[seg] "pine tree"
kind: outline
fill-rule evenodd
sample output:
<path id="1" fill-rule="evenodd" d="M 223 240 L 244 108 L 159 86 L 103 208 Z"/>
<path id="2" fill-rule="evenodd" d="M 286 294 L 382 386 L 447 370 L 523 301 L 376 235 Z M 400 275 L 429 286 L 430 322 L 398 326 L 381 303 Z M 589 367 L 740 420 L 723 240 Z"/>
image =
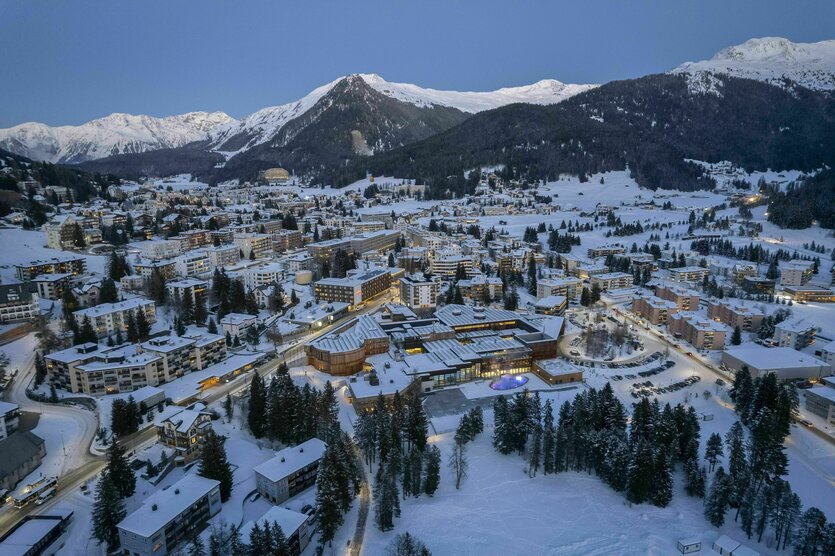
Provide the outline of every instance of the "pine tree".
<path id="1" fill-rule="evenodd" d="M 651 496 L 651 502 L 658 507 L 666 507 L 672 499 L 673 493 L 673 484 L 671 456 L 666 453 L 662 450 L 658 450 L 654 470 L 654 480 L 652 481 Z"/>
<path id="2" fill-rule="evenodd" d="M 255 371 L 250 386 L 250 391 L 247 420 L 249 428 L 255 438 L 260 438 L 264 436 L 265 430 L 264 418 L 266 409 L 266 395 L 263 380 L 259 374 Z"/>
<path id="3" fill-rule="evenodd" d="M 741 328 L 737 325 L 734 329 L 731 339 L 731 344 L 734 345 L 740 345 L 742 341 L 742 339 Z"/>
<path id="4" fill-rule="evenodd" d="M 227 459 L 223 437 L 210 430 L 206 437 L 205 442 L 202 450 L 198 472 L 200 476 L 216 480 L 220 482 L 220 487 L 221 501 L 226 502 L 231 496 L 233 485 L 233 470 Z"/>
<path id="5" fill-rule="evenodd" d="M 232 397 L 231 399 L 231 394 L 227 394 L 223 404 L 225 415 L 227 419 L 227 422 L 231 422 L 233 415 L 234 411 L 234 407 Z"/>
<path id="6" fill-rule="evenodd" d="M 723 449 L 722 437 L 717 433 L 713 433 L 709 438 L 706 445 L 705 454 L 705 460 L 707 460 L 709 464 L 709 472 L 713 472 L 718 461 L 724 454 Z"/>
<path id="7" fill-rule="evenodd" d="M 653 474 L 656 464 L 651 444 L 645 439 L 639 438 L 634 446 L 631 460 L 627 472 L 627 497 L 630 502 L 635 503 L 642 503 L 650 499 L 652 490 Z"/>
<path id="8" fill-rule="evenodd" d="M 343 512 L 338 463 L 335 450 L 327 449 L 320 463 L 317 478 L 316 506 L 319 510 L 317 528 L 320 534 L 320 542 L 323 546 L 332 542 L 336 532 L 343 522 Z"/>
<path id="9" fill-rule="evenodd" d="M 810 507 L 800 516 L 797 527 L 794 544 L 794 556 L 815 556 L 825 554 L 819 550 L 822 546 L 825 540 L 824 536 L 826 528 L 826 516 L 821 510 L 815 507 Z"/>
<path id="10" fill-rule="evenodd" d="M 217 325 L 213 317 L 208 320 L 207 331 L 210 334 L 217 334 L 218 332 Z"/>
<path id="11" fill-rule="evenodd" d="M 440 474 L 441 454 L 438 446 L 429 446 L 425 453 L 426 464 L 425 465 L 425 474 L 423 480 L 423 489 L 424 493 L 431 497 L 437 489 L 440 481 Z"/>
<path id="12" fill-rule="evenodd" d="M 149 336 L 151 327 L 147 320 L 144 310 L 140 309 L 136 309 L 136 317 L 135 317 L 137 336 L 138 334 L 138 340 L 145 340 Z"/>
<path id="13" fill-rule="evenodd" d="M 206 551 L 202 541 L 197 533 L 194 533 L 193 535 L 187 551 L 187 556 L 206 556 Z"/>
<path id="14" fill-rule="evenodd" d="M 725 523 L 725 514 L 729 504 L 730 496 L 730 477 L 726 475 L 724 469 L 720 466 L 714 475 L 709 491 L 705 500 L 704 511 L 705 518 L 715 527 L 719 528 Z"/>
<path id="15" fill-rule="evenodd" d="M 124 449 L 117 440 L 114 440 L 108 448 L 106 453 L 107 463 L 106 471 L 118 493 L 123 498 L 132 496 L 135 493 L 136 481 L 135 475 L 126 458 Z"/>
<path id="16" fill-rule="evenodd" d="M 700 497 L 704 497 L 707 479 L 707 474 L 705 468 L 699 466 L 695 458 L 691 458 L 684 463 L 685 483 L 685 491 L 689 496 Z"/>
<path id="17" fill-rule="evenodd" d="M 37 352 L 35 360 L 35 386 L 38 387 L 42 384 L 47 377 L 48 372 L 47 370 L 47 366 L 41 352 Z"/>
<path id="18" fill-rule="evenodd" d="M 109 551 L 114 551 L 120 544 L 117 525 L 124 519 L 127 514 L 123 501 L 109 474 L 105 474 L 99 481 L 97 485 L 92 515 L 93 529 L 93 537 L 100 543 L 104 543 Z"/>

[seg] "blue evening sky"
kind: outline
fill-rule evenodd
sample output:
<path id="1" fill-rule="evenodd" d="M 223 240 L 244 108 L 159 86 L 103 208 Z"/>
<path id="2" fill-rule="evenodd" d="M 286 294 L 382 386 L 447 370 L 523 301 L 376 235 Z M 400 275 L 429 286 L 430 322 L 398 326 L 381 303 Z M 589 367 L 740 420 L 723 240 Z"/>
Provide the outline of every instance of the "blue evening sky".
<path id="1" fill-rule="evenodd" d="M 0 6 L 0 51 L 3 62 L 0 83 L 0 128 L 28 121 L 41 121 L 53 125 L 76 124 L 114 112 L 144 113 L 161 116 L 196 110 L 222 110 L 237 118 L 264 107 L 293 101 L 312 89 L 347 73 L 376 72 L 386 79 L 441 89 L 484 90 L 526 84 L 547 78 L 576 83 L 598 83 L 665 71 L 683 62 L 708 58 L 722 48 L 760 36 L 782 36 L 801 43 L 835 38 L 835 3 L 830 0 L 577 0 L 570 2 L 551 0 L 352 0 L 200 0 L 86 1 L 4 0 Z"/>

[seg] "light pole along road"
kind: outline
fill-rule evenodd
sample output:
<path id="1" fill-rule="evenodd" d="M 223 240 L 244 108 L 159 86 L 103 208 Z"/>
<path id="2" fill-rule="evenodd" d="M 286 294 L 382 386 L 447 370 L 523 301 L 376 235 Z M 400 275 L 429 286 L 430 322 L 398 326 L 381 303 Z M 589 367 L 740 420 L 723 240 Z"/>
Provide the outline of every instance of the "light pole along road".
<path id="1" fill-rule="evenodd" d="M 73 491 L 100 473 L 105 467 L 105 457 L 89 452 L 99 427 L 97 413 L 70 405 L 54 404 L 45 404 L 29 399 L 25 392 L 34 375 L 34 352 L 13 380 L 10 388 L 4 392 L 4 399 L 19 406 L 21 410 L 41 414 L 57 415 L 77 421 L 83 434 L 66 444 L 71 464 L 63 464 L 64 471 L 58 478 L 58 486 L 56 494 L 52 499 L 40 506 L 30 503 L 19 509 L 9 505 L 0 510 L 0 537 L 27 516 L 47 510 L 70 495 Z M 277 357 L 254 370 L 262 377 L 276 371 L 282 361 L 291 362 L 303 356 L 305 344 L 332 330 L 334 326 L 356 317 L 376 310 L 391 297 L 387 294 L 309 334 L 299 338 L 296 344 L 279 347 L 276 351 Z M 217 402 L 227 395 L 240 391 L 248 386 L 250 380 L 242 381 L 237 380 L 208 389 L 199 401 L 207 405 Z M 119 440 L 126 452 L 130 453 L 156 438 L 156 429 L 151 426 Z"/>

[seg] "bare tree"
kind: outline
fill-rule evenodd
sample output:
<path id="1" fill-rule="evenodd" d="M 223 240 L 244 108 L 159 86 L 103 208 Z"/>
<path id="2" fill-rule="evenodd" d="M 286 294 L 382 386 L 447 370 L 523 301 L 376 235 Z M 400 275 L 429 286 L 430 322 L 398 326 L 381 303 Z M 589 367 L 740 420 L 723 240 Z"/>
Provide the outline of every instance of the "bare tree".
<path id="1" fill-rule="evenodd" d="M 462 481 L 467 475 L 468 462 L 466 457 L 465 446 L 462 442 L 455 442 L 454 446 L 449 459 L 449 468 L 455 473 L 456 479 L 456 489 L 460 489 L 460 485 Z"/>

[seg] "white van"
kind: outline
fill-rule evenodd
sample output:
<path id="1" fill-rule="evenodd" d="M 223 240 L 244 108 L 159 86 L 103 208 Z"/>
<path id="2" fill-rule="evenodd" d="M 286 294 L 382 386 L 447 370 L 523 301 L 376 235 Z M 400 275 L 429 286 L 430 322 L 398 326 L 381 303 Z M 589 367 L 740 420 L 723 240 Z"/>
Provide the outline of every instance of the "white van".
<path id="1" fill-rule="evenodd" d="M 56 495 L 56 491 L 55 487 L 54 487 L 47 490 L 40 494 L 36 500 L 36 505 L 41 505 Z"/>

